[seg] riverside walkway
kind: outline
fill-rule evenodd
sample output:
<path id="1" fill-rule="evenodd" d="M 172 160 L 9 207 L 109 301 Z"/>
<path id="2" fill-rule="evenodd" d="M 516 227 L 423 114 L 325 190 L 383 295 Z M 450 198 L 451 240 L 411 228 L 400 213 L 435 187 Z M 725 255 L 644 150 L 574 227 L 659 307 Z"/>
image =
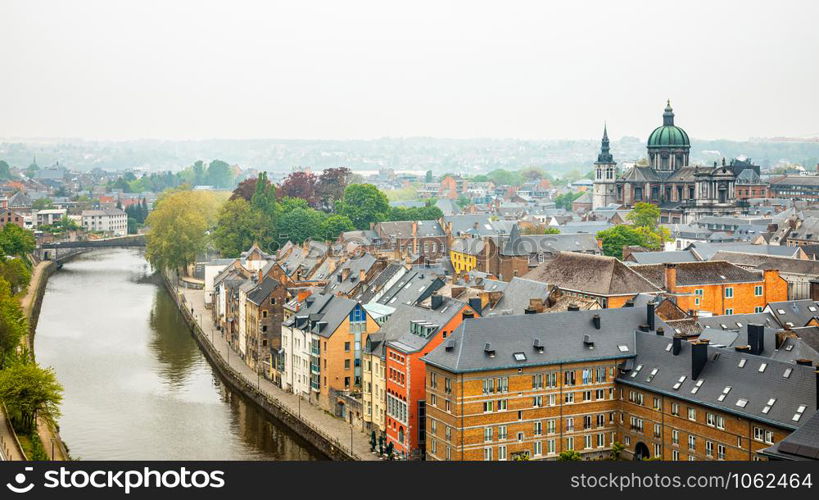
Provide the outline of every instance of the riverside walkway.
<path id="1" fill-rule="evenodd" d="M 234 349 L 230 347 L 210 319 L 210 311 L 205 308 L 203 290 L 179 288 L 177 293 L 184 298 L 184 304 L 189 311 L 193 309 L 192 316 L 203 333 L 206 340 L 230 367 L 243 378 L 246 383 L 255 387 L 263 394 L 315 429 L 319 429 L 322 434 L 346 450 L 352 450 L 351 455 L 358 460 L 380 460 L 370 452 L 369 435 L 355 428 L 343 420 L 333 417 L 322 409 L 296 395 L 283 390 L 265 378 L 261 377 L 245 363 Z"/>

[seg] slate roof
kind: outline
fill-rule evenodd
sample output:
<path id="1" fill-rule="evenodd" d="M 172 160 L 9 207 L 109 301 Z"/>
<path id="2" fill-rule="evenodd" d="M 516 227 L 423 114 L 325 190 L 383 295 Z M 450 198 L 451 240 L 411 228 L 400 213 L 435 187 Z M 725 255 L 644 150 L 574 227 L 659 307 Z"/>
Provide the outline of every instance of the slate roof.
<path id="1" fill-rule="evenodd" d="M 625 295 L 661 291 L 658 287 L 620 261 L 612 257 L 566 252 L 561 252 L 551 261 L 543 262 L 526 274 L 524 278 L 553 284 L 563 289 L 584 292 L 597 295 Z"/>
<path id="2" fill-rule="evenodd" d="M 357 304 L 354 300 L 339 296 L 327 294 L 314 294 L 303 300 L 301 309 L 294 315 L 282 324 L 286 326 L 293 326 L 304 331 L 309 331 L 324 337 L 329 338 L 344 321 Z"/>
<path id="3" fill-rule="evenodd" d="M 429 364 L 456 373 L 483 371 L 532 366 L 542 366 L 573 362 L 632 358 L 635 354 L 635 329 L 646 320 L 646 306 L 589 311 L 575 311 L 539 314 L 486 317 L 465 320 L 449 338 L 422 359 Z M 594 327 L 593 318 L 595 314 L 601 315 L 601 326 L 599 330 Z M 543 347 L 541 353 L 535 344 L 536 339 Z M 593 346 L 583 342 L 587 334 Z M 524 358 L 516 359 L 515 353 L 522 353 Z M 656 326 L 665 326 L 658 317 Z M 487 346 L 492 351 L 492 355 L 486 352 Z"/>
<path id="4" fill-rule="evenodd" d="M 387 265 L 378 275 L 373 278 L 367 287 L 356 299 L 363 303 L 369 303 L 377 293 L 383 289 L 390 280 L 398 274 L 406 271 L 403 265 L 399 263 L 394 262 Z"/>
<path id="5" fill-rule="evenodd" d="M 348 293 L 359 284 L 360 271 L 367 273 L 378 260 L 372 254 L 366 253 L 359 256 L 351 258 L 344 262 L 338 264 L 336 268 L 328 277 L 328 282 L 323 293 Z M 349 270 L 349 275 L 343 280 L 339 281 L 343 274 L 343 270 Z"/>
<path id="6" fill-rule="evenodd" d="M 773 314 L 778 323 L 784 327 L 800 327 L 805 326 L 813 317 L 819 317 L 819 303 L 813 301 L 809 299 L 796 300 L 769 303 L 765 310 Z"/>
<path id="7" fill-rule="evenodd" d="M 691 252 L 687 250 L 679 251 L 663 251 L 641 252 L 635 252 L 629 255 L 628 260 L 638 264 L 656 264 L 673 263 L 694 262 L 698 261 L 695 255 Z"/>
<path id="8" fill-rule="evenodd" d="M 762 280 L 761 272 L 747 270 L 727 262 L 719 261 L 707 261 L 705 262 L 689 262 L 676 264 L 676 286 L 689 286 L 713 284 L 738 283 L 756 282 Z M 665 266 L 659 263 L 658 265 L 634 265 L 630 268 L 658 287 L 663 287 L 664 282 Z"/>
<path id="9" fill-rule="evenodd" d="M 510 314 L 523 314 L 525 309 L 529 306 L 531 298 L 540 298 L 545 300 L 548 296 L 552 286 L 543 282 L 526 279 L 518 277 L 513 277 L 503 289 L 503 294 L 499 301 L 489 310 L 496 313 L 509 311 Z"/>
<path id="10" fill-rule="evenodd" d="M 255 283 L 255 287 L 247 293 L 247 299 L 257 305 L 260 305 L 280 284 L 277 280 L 267 277 L 259 284 Z"/>
<path id="11" fill-rule="evenodd" d="M 772 328 L 776 328 L 780 327 L 774 315 L 768 312 L 755 313 L 728 315 L 701 316 L 696 320 L 702 327 L 707 328 L 734 330 L 738 330 L 744 328 L 748 323 L 761 324 L 766 327 Z"/>
<path id="12" fill-rule="evenodd" d="M 410 326 L 413 321 L 423 322 L 437 327 L 434 332 L 436 333 L 460 312 L 465 303 L 450 298 L 442 297 L 443 301 L 441 306 L 436 309 L 431 309 L 401 304 L 396 305 L 396 309 L 379 331 L 383 333 L 386 344 L 406 353 L 416 352 L 423 349 L 430 339 L 410 332 Z"/>
<path id="13" fill-rule="evenodd" d="M 804 424 L 782 440 L 770 447 L 760 451 L 764 455 L 783 460 L 792 460 L 796 461 L 807 460 L 819 460 L 819 413 L 816 413 Z"/>
<path id="14" fill-rule="evenodd" d="M 739 266 L 761 270 L 768 269 L 776 269 L 783 273 L 807 275 L 815 276 L 819 275 L 819 261 L 766 255 L 720 251 L 713 256 L 713 260 L 721 260 L 729 262 Z"/>
<path id="15" fill-rule="evenodd" d="M 576 234 L 543 234 L 525 235 L 519 234 L 515 239 L 511 234 L 503 244 L 503 255 L 555 255 L 562 251 L 578 252 L 598 254 L 602 253 L 598 245 L 594 234 L 578 233 Z"/>
<path id="16" fill-rule="evenodd" d="M 819 218 L 815 217 L 807 217 L 802 222 L 799 227 L 793 230 L 788 237 L 788 239 L 794 239 L 815 241 L 819 241 Z"/>
<path id="17" fill-rule="evenodd" d="M 491 236 L 501 234 L 509 234 L 515 223 L 514 221 L 498 220 L 491 220 L 490 215 L 454 215 L 452 216 L 445 216 L 443 219 L 445 223 L 452 223 L 452 228 L 451 232 L 453 236 L 465 234 L 475 234 L 479 236 Z"/>
<path id="18" fill-rule="evenodd" d="M 816 412 L 816 388 L 817 378 L 813 367 L 801 366 L 733 350 L 708 346 L 706 362 L 697 380 L 692 380 L 692 343 L 682 341 L 681 351 L 675 357 L 669 347 L 673 339 L 639 331 L 636 335 L 636 348 L 637 356 L 634 360 L 634 369 L 628 374 L 618 377 L 619 382 L 744 417 L 763 422 L 785 429 L 793 429 L 805 422 Z M 805 406 L 803 414 L 797 422 L 792 419 L 801 405 Z M 776 400 L 767 413 L 762 412 L 772 398 Z M 722 402 L 718 400 L 727 387 L 731 387 Z M 740 399 L 748 401 L 744 407 L 736 405 Z M 657 371 L 649 382 L 648 376 L 655 367 Z M 692 392 L 699 382 L 700 388 Z M 746 360 L 740 368 L 742 358 Z M 783 376 L 790 369 L 788 377 Z M 679 382 L 679 388 L 673 388 Z M 761 372 L 763 362 L 765 366 Z"/>
<path id="19" fill-rule="evenodd" d="M 776 245 L 755 245 L 747 243 L 701 243 L 693 243 L 685 249 L 692 250 L 702 260 L 713 260 L 714 255 L 719 252 L 735 252 L 753 254 L 773 255 L 777 256 L 793 258 L 799 253 L 799 247 L 792 247 Z"/>
<path id="20" fill-rule="evenodd" d="M 377 300 L 378 303 L 395 307 L 399 304 L 415 304 L 424 299 L 443 286 L 444 281 L 439 278 L 437 274 L 424 269 L 415 269 L 406 273 Z"/>

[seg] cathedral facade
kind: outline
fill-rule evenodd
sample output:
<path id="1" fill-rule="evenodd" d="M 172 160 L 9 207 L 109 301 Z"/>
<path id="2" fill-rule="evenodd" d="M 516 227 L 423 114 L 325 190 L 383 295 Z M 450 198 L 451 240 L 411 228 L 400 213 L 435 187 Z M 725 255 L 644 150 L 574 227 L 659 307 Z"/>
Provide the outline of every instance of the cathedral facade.
<path id="1" fill-rule="evenodd" d="M 736 172 L 729 165 L 716 165 L 709 167 L 689 165 L 690 143 L 687 132 L 674 124 L 674 114 L 669 102 L 663 113 L 663 123 L 650 134 L 647 144 L 648 165 L 636 165 L 620 173 L 609 148 L 609 139 L 605 128 L 600 150 L 595 166 L 593 197 L 593 209 L 614 205 L 628 208 L 639 202 L 647 202 L 660 206 L 662 223 L 690 223 L 705 215 L 739 215 L 735 197 Z"/>

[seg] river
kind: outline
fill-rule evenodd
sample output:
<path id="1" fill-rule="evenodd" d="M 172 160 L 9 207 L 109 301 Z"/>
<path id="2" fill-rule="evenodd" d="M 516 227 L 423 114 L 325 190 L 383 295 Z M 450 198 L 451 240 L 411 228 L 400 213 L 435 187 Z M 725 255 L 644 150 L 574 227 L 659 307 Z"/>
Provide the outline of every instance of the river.
<path id="1" fill-rule="evenodd" d="M 53 367 L 65 391 L 59 430 L 73 457 L 83 460 L 303 460 L 325 459 L 322 454 L 238 393 L 225 386 L 199 349 L 171 298 L 151 271 L 140 250 L 108 248 L 80 255 L 51 276 L 47 285 L 35 337 L 35 354 L 40 365 Z"/>

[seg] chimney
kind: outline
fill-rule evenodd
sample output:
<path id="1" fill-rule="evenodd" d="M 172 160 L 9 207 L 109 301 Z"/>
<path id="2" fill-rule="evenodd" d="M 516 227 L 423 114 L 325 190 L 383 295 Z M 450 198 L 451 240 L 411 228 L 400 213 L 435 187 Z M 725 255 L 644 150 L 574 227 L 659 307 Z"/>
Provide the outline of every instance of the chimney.
<path id="1" fill-rule="evenodd" d="M 479 314 L 481 314 L 482 310 L 482 302 L 480 297 L 473 297 L 468 300 L 468 304 L 473 310 Z"/>
<path id="2" fill-rule="evenodd" d="M 536 314 L 537 312 L 531 306 L 527 306 L 524 310 L 524 314 L 528 315 L 529 314 Z"/>
<path id="3" fill-rule="evenodd" d="M 539 353 L 543 353 L 544 351 L 544 347 L 540 339 L 539 338 L 535 338 L 533 342 L 533 348 Z"/>
<path id="4" fill-rule="evenodd" d="M 601 327 L 601 319 L 599 314 L 594 314 L 592 318 L 593 323 L 595 328 L 599 330 Z"/>
<path id="5" fill-rule="evenodd" d="M 760 355 L 764 350 L 764 326 L 761 324 L 749 324 L 747 325 L 748 343 L 750 346 L 750 353 L 754 355 Z"/>
<path id="6" fill-rule="evenodd" d="M 649 331 L 655 329 L 655 309 L 656 305 L 653 300 L 647 303 L 647 324 L 649 328 Z"/>
<path id="7" fill-rule="evenodd" d="M 588 334 L 585 334 L 583 338 L 583 344 L 588 347 L 593 347 L 594 345 L 594 340 L 593 342 Z"/>
<path id="8" fill-rule="evenodd" d="M 492 347 L 490 343 L 486 343 L 485 346 L 484 351 L 486 355 L 490 357 L 494 357 L 495 355 L 495 351 L 493 347 Z"/>
<path id="9" fill-rule="evenodd" d="M 539 313 L 543 312 L 545 308 L 544 304 L 544 300 L 541 298 L 530 298 L 529 300 L 529 304 L 535 311 L 535 312 Z"/>
<path id="10" fill-rule="evenodd" d="M 360 269 L 359 272 L 359 280 L 360 282 L 364 282 L 366 279 L 366 273 L 364 269 Z"/>
<path id="11" fill-rule="evenodd" d="M 809 283 L 809 287 L 810 299 L 814 301 L 819 301 L 819 279 L 811 279 Z"/>
<path id="12" fill-rule="evenodd" d="M 656 329 L 656 334 L 659 336 L 664 336 L 664 328 L 662 327 L 660 327 Z"/>
<path id="13" fill-rule="evenodd" d="M 670 293 L 674 293 L 676 288 L 677 279 L 676 270 L 676 264 L 672 263 L 666 263 L 664 273 L 664 289 Z"/>
<path id="14" fill-rule="evenodd" d="M 697 380 L 705 366 L 707 359 L 707 349 L 709 342 L 706 340 L 699 340 L 692 344 L 692 372 L 691 377 L 693 380 Z"/>
<path id="15" fill-rule="evenodd" d="M 341 272 L 341 281 L 344 281 L 349 277 L 350 273 L 351 272 L 349 267 L 345 268 L 343 268 Z"/>
<path id="16" fill-rule="evenodd" d="M 567 308 L 568 311 L 579 311 L 579 306 L 575 303 L 570 303 Z"/>
<path id="17" fill-rule="evenodd" d="M 474 312 L 471 310 L 467 309 L 465 310 L 464 310 L 462 314 L 462 318 L 463 320 L 470 319 L 474 318 Z"/>
<path id="18" fill-rule="evenodd" d="M 443 298 L 440 294 L 436 293 L 434 293 L 431 297 L 431 309 L 436 310 L 442 306 L 443 302 Z"/>
<path id="19" fill-rule="evenodd" d="M 679 355 L 679 354 L 681 350 L 682 340 L 680 336 L 675 335 L 672 340 L 672 354 L 675 356 Z"/>

